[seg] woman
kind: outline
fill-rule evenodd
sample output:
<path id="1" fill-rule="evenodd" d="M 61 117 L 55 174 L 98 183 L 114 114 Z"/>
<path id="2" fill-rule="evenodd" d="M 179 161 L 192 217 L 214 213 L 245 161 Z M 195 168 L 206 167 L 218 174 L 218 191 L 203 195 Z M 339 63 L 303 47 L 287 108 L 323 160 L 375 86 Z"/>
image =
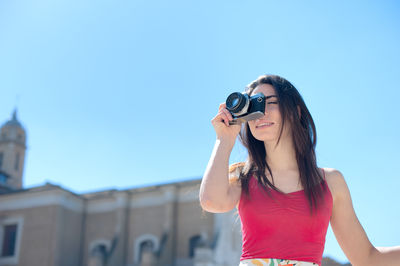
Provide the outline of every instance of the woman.
<path id="1" fill-rule="evenodd" d="M 219 107 L 218 114 L 211 120 L 217 136 L 216 143 L 202 181 L 200 191 L 200 204 L 204 210 L 215 213 L 226 212 L 237 206 L 242 225 L 243 244 L 240 265 L 291 265 L 304 266 L 321 264 L 327 229 L 329 222 L 340 245 L 352 265 L 400 265 L 400 246 L 387 248 L 376 248 L 371 244 L 354 211 L 349 191 L 344 178 L 340 172 L 334 169 L 317 167 L 315 154 L 316 132 L 313 120 L 302 98 L 294 86 L 284 78 L 274 75 L 263 75 L 248 86 L 247 92 L 250 96 L 262 92 L 266 98 L 265 114 L 261 118 L 247 122 L 242 125 L 229 125 L 233 118 L 223 102 Z M 234 164 L 229 167 L 229 158 L 239 132 L 240 140 L 249 152 L 247 162 Z"/>

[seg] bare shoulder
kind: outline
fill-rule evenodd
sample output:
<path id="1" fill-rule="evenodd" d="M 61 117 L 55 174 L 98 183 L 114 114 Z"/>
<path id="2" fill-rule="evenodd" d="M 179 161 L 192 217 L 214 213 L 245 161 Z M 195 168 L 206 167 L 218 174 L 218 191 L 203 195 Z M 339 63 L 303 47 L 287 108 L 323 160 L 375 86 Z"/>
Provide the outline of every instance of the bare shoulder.
<path id="1" fill-rule="evenodd" d="M 240 170 L 244 167 L 245 163 L 243 162 L 236 162 L 238 163 L 234 163 L 229 166 L 229 173 L 231 173 L 235 171 Z"/>
<path id="2" fill-rule="evenodd" d="M 345 179 L 343 175 L 339 170 L 332 168 L 321 168 L 324 170 L 325 174 L 326 181 L 331 192 L 334 200 L 344 191 L 347 190 L 347 185 Z"/>
<path id="3" fill-rule="evenodd" d="M 244 162 L 236 162 L 238 163 L 234 163 L 229 166 L 229 182 L 231 185 L 235 185 L 240 186 L 239 177 L 242 170 L 245 164 Z"/>

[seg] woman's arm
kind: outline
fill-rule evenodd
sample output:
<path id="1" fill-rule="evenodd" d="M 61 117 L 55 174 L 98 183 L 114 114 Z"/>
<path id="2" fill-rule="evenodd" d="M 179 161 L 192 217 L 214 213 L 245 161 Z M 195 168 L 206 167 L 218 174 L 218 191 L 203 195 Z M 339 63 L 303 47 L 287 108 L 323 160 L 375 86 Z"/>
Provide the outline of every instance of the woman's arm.
<path id="1" fill-rule="evenodd" d="M 227 212 L 233 209 L 236 205 L 240 196 L 240 189 L 237 182 L 229 182 L 229 159 L 234 143 L 217 140 L 201 183 L 199 196 L 201 205 L 204 210 L 215 213 Z"/>
<path id="2" fill-rule="evenodd" d="M 373 251 L 371 255 L 371 261 L 376 262 L 374 265 L 395 265 L 399 266 L 400 264 L 400 246 L 395 246 L 393 247 L 376 247 Z"/>
<path id="3" fill-rule="evenodd" d="M 332 216 L 330 221 L 332 229 L 339 244 L 352 265 L 359 266 L 381 266 L 400 266 L 400 247 L 384 248 L 375 248 L 371 243 L 368 238 L 355 213 L 352 203 L 350 192 L 343 176 L 339 171 L 332 169 L 334 170 L 329 171 L 329 179 L 334 192 L 334 203 L 332 212 Z"/>
<path id="4" fill-rule="evenodd" d="M 234 208 L 240 197 L 240 190 L 236 182 L 229 182 L 228 170 L 229 158 L 237 137 L 241 129 L 241 125 L 230 125 L 229 121 L 233 120 L 232 116 L 226 108 L 226 103 L 221 103 L 217 114 L 211 121 L 216 133 L 217 137 L 212 154 L 201 183 L 199 197 L 202 208 L 207 211 L 216 213 L 229 211 Z"/>

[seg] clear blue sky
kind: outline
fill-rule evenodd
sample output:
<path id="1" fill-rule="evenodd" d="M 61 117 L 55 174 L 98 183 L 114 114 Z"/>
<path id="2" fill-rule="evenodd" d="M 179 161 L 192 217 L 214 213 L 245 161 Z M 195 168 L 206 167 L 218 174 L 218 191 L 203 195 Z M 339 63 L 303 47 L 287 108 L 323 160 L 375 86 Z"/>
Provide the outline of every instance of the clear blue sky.
<path id="1" fill-rule="evenodd" d="M 17 104 L 19 119 L 27 129 L 28 146 L 24 185 L 29 188 L 49 181 L 78 193 L 113 188 L 121 189 L 202 177 L 216 137 L 210 121 L 229 93 L 242 90 L 250 81 L 265 73 L 281 74 L 298 88 L 310 110 L 317 126 L 317 153 L 319 166 L 335 168 L 343 173 L 350 189 L 358 217 L 374 246 L 400 245 L 400 173 L 399 108 L 400 46 L 400 5 L 395 1 L 178 1 L 143 0 L 135 1 L 83 1 L 69 0 L 17 1 L 5 0 L 0 3 L 0 121 L 6 121 Z M 329 228 L 324 254 L 342 261 L 346 259 Z M 237 145 L 231 157 L 231 162 L 245 160 L 246 153 Z"/>

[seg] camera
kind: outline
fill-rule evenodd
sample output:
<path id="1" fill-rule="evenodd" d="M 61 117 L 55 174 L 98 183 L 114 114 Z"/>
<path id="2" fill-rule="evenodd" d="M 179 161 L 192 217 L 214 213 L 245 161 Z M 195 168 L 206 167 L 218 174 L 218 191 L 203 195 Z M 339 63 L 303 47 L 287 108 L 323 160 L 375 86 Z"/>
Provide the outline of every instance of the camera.
<path id="1" fill-rule="evenodd" d="M 240 122 L 244 122 L 257 119 L 263 116 L 265 111 L 265 96 L 261 93 L 256 94 L 250 97 L 247 93 L 234 92 L 229 95 L 226 100 L 226 109 L 232 114 L 233 120 L 228 122 L 230 125 L 237 124 Z"/>

